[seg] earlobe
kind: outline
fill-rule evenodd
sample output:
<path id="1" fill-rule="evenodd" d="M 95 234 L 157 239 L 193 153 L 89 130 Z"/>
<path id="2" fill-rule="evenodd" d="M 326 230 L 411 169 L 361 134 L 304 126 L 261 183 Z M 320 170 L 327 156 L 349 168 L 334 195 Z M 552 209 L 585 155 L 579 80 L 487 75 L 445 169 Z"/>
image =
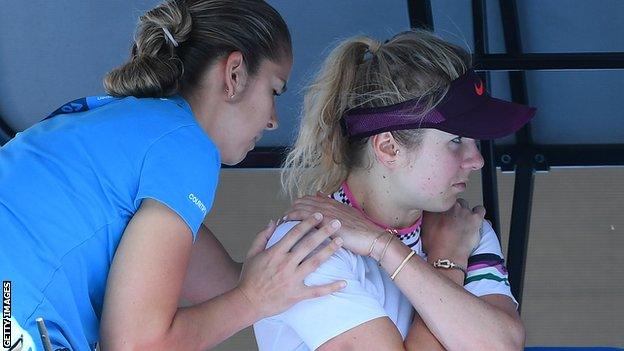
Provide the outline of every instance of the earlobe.
<path id="1" fill-rule="evenodd" d="M 241 52 L 235 51 L 228 55 L 225 62 L 225 90 L 228 98 L 233 99 L 236 95 L 240 95 L 246 84 L 247 76 L 246 66 Z"/>
<path id="2" fill-rule="evenodd" d="M 225 90 L 225 91 L 227 95 L 230 99 L 233 99 L 235 97 L 236 93 L 234 92 L 230 93 L 230 91 L 227 87 Z"/>

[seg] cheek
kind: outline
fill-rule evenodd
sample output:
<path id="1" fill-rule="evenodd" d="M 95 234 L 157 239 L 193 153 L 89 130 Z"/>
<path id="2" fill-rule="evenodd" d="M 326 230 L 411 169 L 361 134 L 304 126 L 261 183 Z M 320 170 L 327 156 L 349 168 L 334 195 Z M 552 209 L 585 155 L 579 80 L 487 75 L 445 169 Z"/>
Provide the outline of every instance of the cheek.
<path id="1" fill-rule="evenodd" d="M 407 189 L 414 189 L 419 196 L 430 198 L 437 196 L 439 196 L 440 190 L 440 179 L 436 171 L 436 164 L 429 161 L 427 162 L 422 162 L 409 166 L 410 170 L 407 180 L 408 185 Z"/>
<path id="2" fill-rule="evenodd" d="M 253 106 L 249 119 L 254 121 L 254 125 L 261 129 L 265 129 L 264 128 L 271 118 L 274 110 L 274 100 L 272 96 L 269 98 L 259 98 Z"/>
<path id="3" fill-rule="evenodd" d="M 271 117 L 272 109 L 272 104 L 273 103 L 269 104 L 265 101 L 258 99 L 251 104 L 243 117 L 244 121 L 243 120 L 244 126 L 242 126 L 243 130 L 247 130 L 254 138 L 258 134 L 263 130 L 264 130 Z"/>
<path id="4" fill-rule="evenodd" d="M 439 154 L 433 154 L 426 158 L 426 162 L 421 162 L 421 168 L 415 168 L 414 179 L 417 179 L 421 193 L 429 197 L 437 197 L 444 194 L 448 189 L 456 174 L 456 170 L 454 158 L 449 158 L 448 156 Z"/>

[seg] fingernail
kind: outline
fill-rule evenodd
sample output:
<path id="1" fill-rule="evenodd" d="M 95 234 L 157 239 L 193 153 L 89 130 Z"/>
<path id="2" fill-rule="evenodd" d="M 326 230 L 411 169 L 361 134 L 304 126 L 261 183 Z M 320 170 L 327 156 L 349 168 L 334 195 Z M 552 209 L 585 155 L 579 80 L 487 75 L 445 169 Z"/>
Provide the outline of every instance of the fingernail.
<path id="1" fill-rule="evenodd" d="M 334 239 L 334 241 L 337 245 L 342 246 L 342 245 L 344 242 L 344 240 L 342 238 L 338 237 Z"/>
<path id="2" fill-rule="evenodd" d="M 285 214 L 285 216 L 279 219 L 278 220 L 276 224 L 276 226 L 280 226 L 279 225 L 286 222 L 287 221 L 287 217 Z"/>
<path id="3" fill-rule="evenodd" d="M 347 286 L 347 282 L 346 281 L 342 281 L 340 285 L 341 288 L 345 288 Z"/>
<path id="4" fill-rule="evenodd" d="M 335 228 L 337 228 L 335 229 L 340 228 L 341 224 L 339 221 L 340 220 L 335 220 L 331 221 L 331 227 Z"/>
<path id="5" fill-rule="evenodd" d="M 314 213 L 313 215 L 316 220 L 321 220 L 323 217 L 321 213 Z"/>

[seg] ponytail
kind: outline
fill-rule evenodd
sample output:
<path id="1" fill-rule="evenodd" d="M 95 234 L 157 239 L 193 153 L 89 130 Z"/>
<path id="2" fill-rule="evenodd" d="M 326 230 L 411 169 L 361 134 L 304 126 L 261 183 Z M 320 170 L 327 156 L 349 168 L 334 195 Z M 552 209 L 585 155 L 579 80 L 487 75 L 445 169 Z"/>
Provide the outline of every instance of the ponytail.
<path id="1" fill-rule="evenodd" d="M 256 74 L 262 60 L 267 59 L 276 62 L 293 54 L 290 33 L 284 20 L 274 8 L 262 0 L 168 0 L 141 16 L 129 59 L 126 63 L 108 73 L 104 79 L 104 87 L 108 93 L 115 96 L 160 97 L 168 96 L 183 90 L 191 90 L 198 86 L 207 67 L 215 61 L 235 51 L 241 52 L 250 76 Z"/>
<path id="2" fill-rule="evenodd" d="M 350 165 L 348 140 L 341 133 L 340 118 L 347 109 L 352 107 L 352 92 L 356 86 L 359 66 L 367 53 L 372 53 L 380 44 L 376 40 L 365 37 L 359 37 L 344 42 L 335 49 L 326 60 L 319 74 L 307 90 L 304 98 L 303 115 L 298 137 L 294 146 L 287 156 L 282 171 L 282 186 L 291 197 L 307 195 L 319 191 L 329 192 L 335 190 L 346 177 Z"/>
<path id="3" fill-rule="evenodd" d="M 336 191 L 354 167 L 370 167 L 374 161 L 368 138 L 350 140 L 341 134 L 340 120 L 346 111 L 354 108 L 387 106 L 418 98 L 423 116 L 430 111 L 442 100 L 452 81 L 467 71 L 471 66 L 470 55 L 459 47 L 449 43 L 424 30 L 416 30 L 400 33 L 383 44 L 365 36 L 347 40 L 332 51 L 314 81 L 306 91 L 299 134 L 283 165 L 281 179 L 283 188 L 292 198 L 313 194 L 320 190 L 327 193 Z M 409 149 L 415 149 L 421 144 L 423 133 L 421 129 L 391 131 L 396 142 Z"/>
<path id="4" fill-rule="evenodd" d="M 180 6 L 173 0 L 160 5 L 141 16 L 139 25 L 129 61 L 107 74 L 104 80 L 104 86 L 107 92 L 114 96 L 157 97 L 168 96 L 177 92 L 184 70 L 183 62 L 176 54 L 178 44 L 187 40 L 192 27 L 191 17 L 184 6 Z M 174 41 L 166 35 L 165 30 L 169 31 Z"/>

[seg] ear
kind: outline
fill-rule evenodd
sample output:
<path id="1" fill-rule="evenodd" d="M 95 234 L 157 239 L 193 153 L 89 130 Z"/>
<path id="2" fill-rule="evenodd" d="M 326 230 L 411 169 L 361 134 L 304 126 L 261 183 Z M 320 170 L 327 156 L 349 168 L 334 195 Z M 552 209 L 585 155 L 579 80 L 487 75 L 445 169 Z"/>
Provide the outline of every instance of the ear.
<path id="1" fill-rule="evenodd" d="M 228 55 L 225 61 L 225 70 L 224 74 L 225 92 L 228 100 L 232 100 L 238 95 L 242 94 L 246 85 L 248 78 L 248 73 L 241 51 L 234 51 Z"/>
<path id="2" fill-rule="evenodd" d="M 390 132 L 384 132 L 379 134 L 378 134 L 371 137 L 371 142 L 375 156 L 384 166 L 388 167 L 393 168 L 397 166 L 397 162 L 396 162 L 399 158 L 399 148 L 398 144 Z"/>

